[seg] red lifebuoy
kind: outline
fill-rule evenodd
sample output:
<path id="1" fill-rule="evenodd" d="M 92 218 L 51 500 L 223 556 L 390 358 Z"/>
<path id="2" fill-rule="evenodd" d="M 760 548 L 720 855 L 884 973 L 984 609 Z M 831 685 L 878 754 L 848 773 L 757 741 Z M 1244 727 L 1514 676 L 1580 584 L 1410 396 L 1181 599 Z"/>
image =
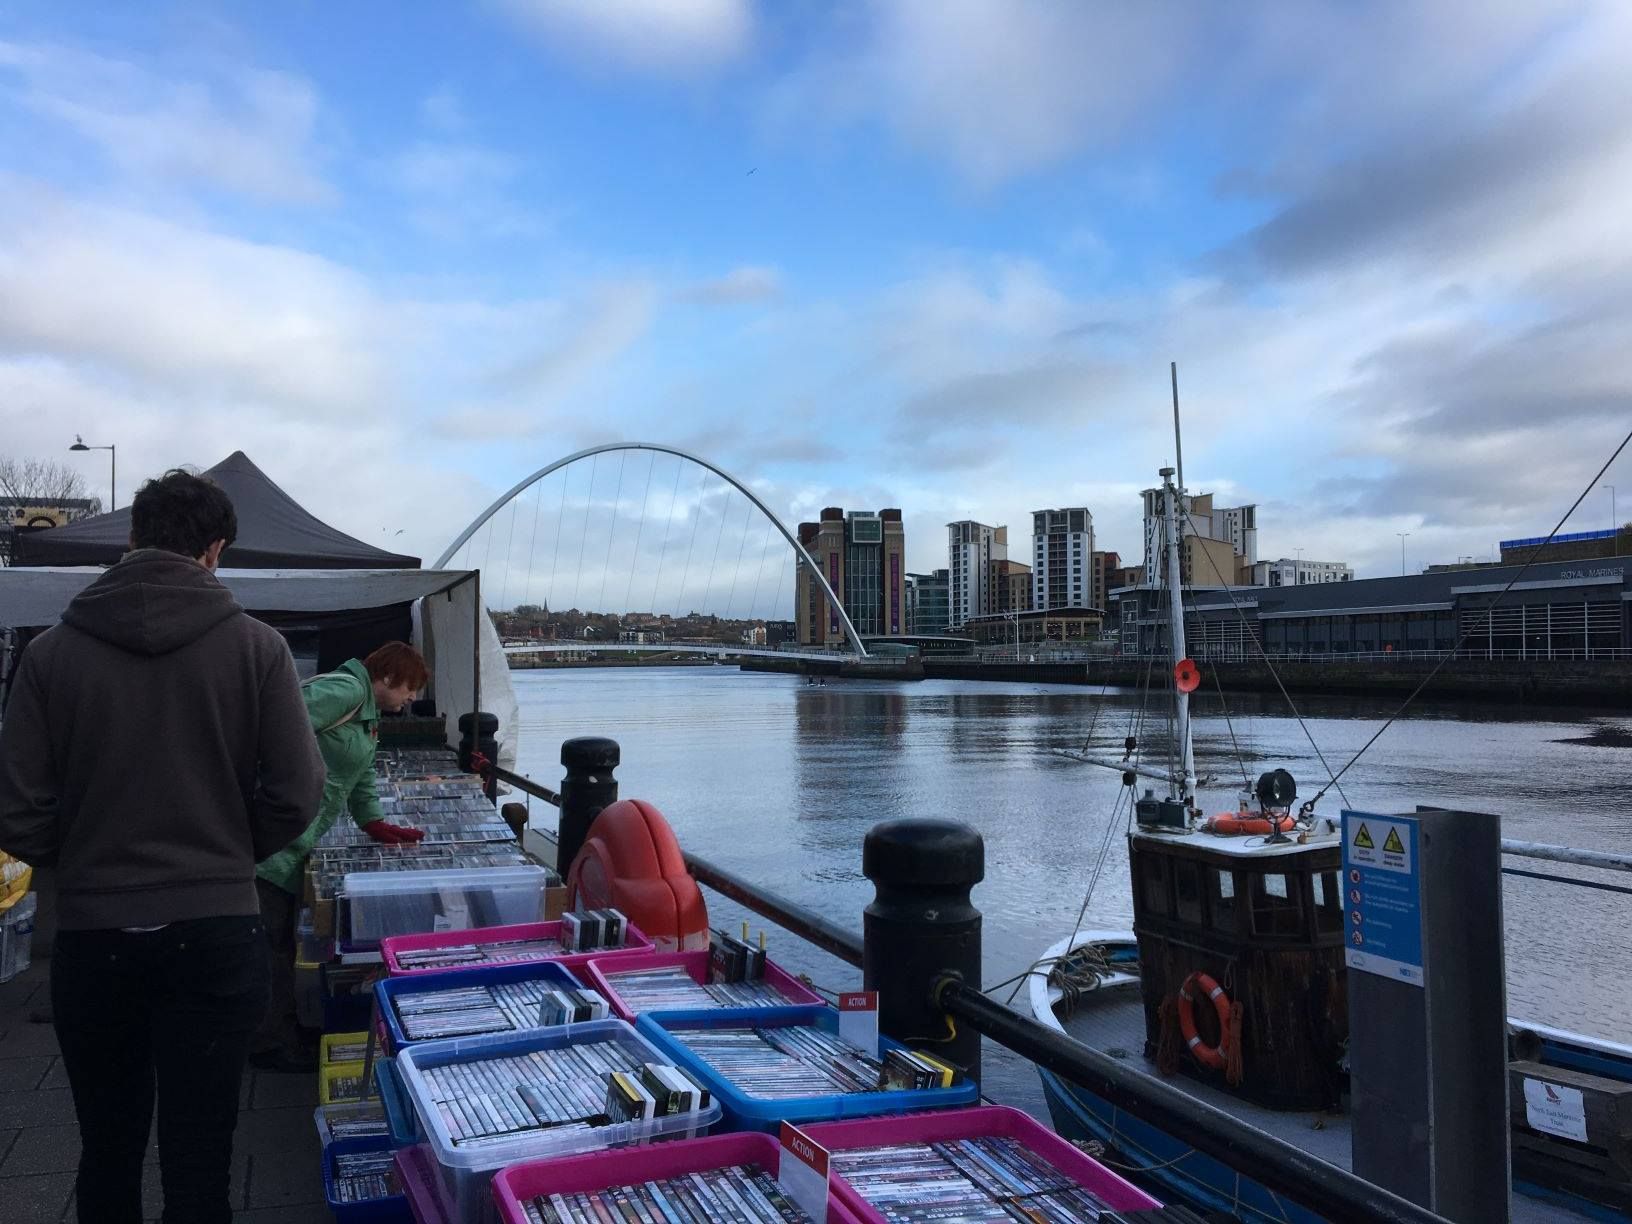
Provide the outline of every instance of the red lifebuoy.
<path id="1" fill-rule="evenodd" d="M 1181 1032 L 1193 1056 L 1203 1065 L 1216 1070 L 1224 1070 L 1227 1062 L 1230 1025 L 1230 1001 L 1224 990 L 1206 973 L 1194 972 L 1187 977 L 1178 994 L 1178 1010 Z M 1195 995 L 1191 992 L 1193 987 L 1206 994 L 1211 1000 L 1218 1018 L 1220 1037 L 1218 1046 L 1209 1046 L 1199 1037 L 1194 1016 Z"/>
<path id="2" fill-rule="evenodd" d="M 709 931 L 706 905 L 697 885 L 685 867 L 683 856 L 669 824 L 655 806 L 640 800 L 622 800 L 605 808 L 595 819 L 569 873 L 567 906 L 574 909 L 617 908 L 662 951 L 690 951 L 709 947 Z"/>
<path id="3" fill-rule="evenodd" d="M 1201 826 L 1203 831 L 1220 835 L 1267 834 L 1277 831 L 1284 833 L 1292 832 L 1296 827 L 1296 821 L 1290 814 L 1273 819 L 1261 816 L 1244 816 L 1238 813 L 1224 813 L 1208 818 Z"/>

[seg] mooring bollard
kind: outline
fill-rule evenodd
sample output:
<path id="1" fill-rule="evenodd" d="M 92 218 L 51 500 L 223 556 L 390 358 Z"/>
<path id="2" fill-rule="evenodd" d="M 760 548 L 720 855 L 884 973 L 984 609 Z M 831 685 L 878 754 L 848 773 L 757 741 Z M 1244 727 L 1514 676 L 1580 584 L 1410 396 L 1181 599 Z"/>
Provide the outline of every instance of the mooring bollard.
<path id="1" fill-rule="evenodd" d="M 981 916 L 969 897 L 973 886 L 984 878 L 984 846 L 982 836 L 968 824 L 940 819 L 905 819 L 879 823 L 866 836 L 863 853 L 863 872 L 875 885 L 876 896 L 864 913 L 864 989 L 879 991 L 880 1031 L 963 1068 L 971 1078 L 980 1079 L 980 1035 L 971 1029 L 957 1030 L 931 999 L 934 983 L 944 972 L 956 972 L 976 990 L 981 984 Z"/>
<path id="2" fill-rule="evenodd" d="M 613 773 L 620 760 L 620 747 L 616 741 L 603 737 L 579 737 L 563 741 L 560 760 L 566 771 L 560 788 L 561 808 L 558 830 L 558 871 L 564 882 L 595 817 L 618 798 L 618 783 Z"/>

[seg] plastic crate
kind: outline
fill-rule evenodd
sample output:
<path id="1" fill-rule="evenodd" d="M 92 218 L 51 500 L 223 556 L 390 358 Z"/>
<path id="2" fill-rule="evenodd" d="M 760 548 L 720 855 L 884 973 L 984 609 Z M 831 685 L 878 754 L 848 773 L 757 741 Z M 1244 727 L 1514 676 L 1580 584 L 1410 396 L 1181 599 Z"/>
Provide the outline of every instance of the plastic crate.
<path id="1" fill-rule="evenodd" d="M 322 1105 L 329 1105 L 344 1101 L 361 1101 L 365 1096 L 362 1085 L 365 1064 L 361 1062 L 319 1065 L 319 1100 Z M 346 1081 L 356 1081 L 355 1085 Z"/>
<path id="2" fill-rule="evenodd" d="M 366 1060 L 362 1054 L 351 1054 L 348 1050 L 341 1055 L 335 1054 L 338 1048 L 349 1045 L 365 1047 L 369 1038 L 366 1029 L 354 1032 L 326 1033 L 321 1036 L 319 1044 L 319 1065 L 323 1066 L 362 1062 Z"/>
<path id="3" fill-rule="evenodd" d="M 314 1120 L 318 1131 L 320 1143 L 324 1145 L 345 1139 L 386 1137 L 389 1133 L 389 1118 L 381 1099 L 375 1098 L 361 1101 L 340 1101 L 318 1106 L 314 1113 Z M 368 1127 L 367 1134 L 339 1135 L 336 1129 L 339 1122 Z"/>
<path id="4" fill-rule="evenodd" d="M 399 1179 L 413 1219 L 418 1224 L 452 1224 L 454 1208 L 445 1195 L 434 1158 L 427 1144 L 421 1143 L 398 1150 L 395 1157 Z"/>
<path id="5" fill-rule="evenodd" d="M 542 1195 L 588 1193 L 738 1165 L 756 1164 L 775 1177 L 782 1147 L 777 1139 L 761 1133 L 742 1133 L 671 1142 L 654 1149 L 606 1152 L 517 1164 L 501 1171 L 494 1179 L 493 1192 L 501 1224 L 528 1224 L 524 1203 Z M 857 1219 L 850 1207 L 830 1191 L 827 1218 L 829 1224 L 850 1224 Z"/>
<path id="6" fill-rule="evenodd" d="M 471 945 L 488 945 L 559 939 L 561 923 L 556 920 L 464 930 L 390 937 L 381 942 L 381 953 L 388 973 L 393 977 L 442 972 L 464 972 L 492 968 L 499 964 L 535 963 L 546 961 L 561 964 L 577 975 L 590 960 L 625 955 L 651 954 L 655 946 L 632 924 L 626 924 L 623 949 L 602 949 L 589 952 L 538 956 L 516 961 L 485 961 L 456 966 L 404 967 L 398 958 L 402 953 Z"/>
<path id="7" fill-rule="evenodd" d="M 694 951 L 591 958 L 582 972 L 585 982 L 606 997 L 617 1015 L 634 1023 L 640 1013 L 623 999 L 611 977 L 616 974 L 678 966 L 684 968 L 692 979 L 700 985 L 707 983 L 710 969 L 710 953 L 707 949 Z M 784 996 L 781 1005 L 821 1005 L 825 1002 L 820 995 L 767 959 L 763 980 Z M 698 1010 L 702 1008 L 683 1008 L 671 1010 Z"/>
<path id="8" fill-rule="evenodd" d="M 554 874 L 542 866 L 517 866 L 347 873 L 343 885 L 345 921 L 340 933 L 342 951 L 353 952 L 376 948 L 383 939 L 398 935 L 453 931 L 538 921 L 545 911 L 545 891 Z"/>
<path id="9" fill-rule="evenodd" d="M 757 1097 L 744 1091 L 673 1035 L 677 1031 L 704 1029 L 733 1029 L 812 1025 L 834 1034 L 838 1032 L 838 1011 L 826 1006 L 735 1009 L 647 1014 L 640 1017 L 637 1028 L 665 1053 L 666 1059 L 709 1088 L 723 1107 L 730 1128 L 778 1132 L 782 1120 L 800 1124 L 920 1110 L 943 1109 L 972 1104 L 978 1100 L 978 1085 L 970 1079 L 946 1088 L 837 1093 L 788 1098 Z M 878 1043 L 881 1053 L 903 1045 L 881 1035 Z"/>
<path id="10" fill-rule="evenodd" d="M 1017 1109 L 1000 1106 L 984 1106 L 968 1109 L 818 1124 L 806 1129 L 812 1140 L 834 1153 L 852 1149 L 986 1137 L 1005 1137 L 1019 1141 L 1026 1149 L 1082 1187 L 1096 1194 L 1114 1211 L 1158 1210 L 1162 1204 Z M 835 1167 L 832 1176 L 832 1191 L 862 1222 L 884 1224 L 885 1217 L 868 1203 Z"/>
<path id="11" fill-rule="evenodd" d="M 374 1063 L 375 1087 L 393 1147 L 400 1150 L 423 1142 L 425 1137 L 419 1126 L 417 1116 L 393 1058 L 383 1056 Z"/>
<path id="12" fill-rule="evenodd" d="M 329 1207 L 341 1224 L 412 1224 L 413 1218 L 406 1199 L 401 1192 L 385 1197 L 357 1202 L 342 1202 L 336 1196 L 334 1157 L 341 1153 L 391 1151 L 389 1141 L 383 1138 L 338 1140 L 326 1145 L 323 1152 L 323 1177 L 325 1197 Z"/>
<path id="13" fill-rule="evenodd" d="M 706 1110 L 684 1115 L 591 1128 L 540 1130 L 475 1145 L 458 1146 L 453 1141 L 424 1073 L 431 1068 L 530 1054 L 579 1044 L 609 1042 L 621 1047 L 632 1063 L 673 1061 L 623 1020 L 604 1020 L 513 1034 L 421 1043 L 405 1049 L 395 1061 L 432 1154 L 456 1224 L 488 1224 L 496 1218 L 490 1186 L 493 1173 L 510 1164 L 706 1133 L 721 1117 L 720 1106 L 712 1101 Z"/>
<path id="14" fill-rule="evenodd" d="M 517 982 L 542 981 L 554 987 L 583 989 L 583 984 L 574 974 L 557 962 L 539 962 L 491 965 L 486 968 L 433 974 L 418 974 L 404 978 L 382 978 L 374 986 L 380 1020 L 385 1029 L 387 1050 L 394 1054 L 407 1047 L 430 1039 L 411 1040 L 407 1036 L 397 1011 L 396 1001 L 404 996 L 477 986 L 493 986 Z M 518 1027 L 503 1031 L 522 1031 Z"/>
<path id="15" fill-rule="evenodd" d="M 38 895 L 32 892 L 24 895 L 0 912 L 0 982 L 9 981 L 29 969 L 31 964 L 32 943 Z"/>

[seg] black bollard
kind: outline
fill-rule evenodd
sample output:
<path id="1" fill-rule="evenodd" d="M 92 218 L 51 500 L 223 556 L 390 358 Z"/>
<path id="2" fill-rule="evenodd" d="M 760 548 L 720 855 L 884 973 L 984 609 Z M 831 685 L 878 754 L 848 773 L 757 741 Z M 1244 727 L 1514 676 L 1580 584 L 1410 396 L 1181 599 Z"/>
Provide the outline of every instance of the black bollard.
<path id="1" fill-rule="evenodd" d="M 971 1078 L 980 1079 L 980 1034 L 970 1029 L 958 1029 L 954 1037 L 947 1017 L 933 1004 L 932 991 L 937 978 L 949 971 L 957 973 L 975 990 L 981 984 L 981 915 L 971 902 L 971 888 L 984 878 L 984 847 L 981 835 L 966 823 L 937 819 L 905 819 L 880 823 L 865 836 L 863 872 L 875 885 L 876 897 L 864 912 L 864 989 L 879 991 L 880 1031 L 964 1069 Z"/>
<path id="2" fill-rule="evenodd" d="M 561 761 L 566 770 L 560 789 L 561 811 L 558 829 L 558 871 L 565 882 L 595 816 L 618 799 L 618 783 L 613 773 L 620 760 L 620 749 L 617 741 L 602 737 L 578 737 L 562 742 Z"/>

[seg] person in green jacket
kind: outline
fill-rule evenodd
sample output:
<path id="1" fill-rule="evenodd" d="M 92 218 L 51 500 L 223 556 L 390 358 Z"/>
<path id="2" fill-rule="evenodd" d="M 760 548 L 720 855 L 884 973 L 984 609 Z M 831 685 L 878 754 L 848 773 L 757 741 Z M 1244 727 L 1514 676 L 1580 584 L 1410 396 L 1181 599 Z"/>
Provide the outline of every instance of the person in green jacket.
<path id="1" fill-rule="evenodd" d="M 360 661 L 351 659 L 336 670 L 310 679 L 302 687 L 307 712 L 325 766 L 326 777 L 317 817 L 291 845 L 258 864 L 256 884 L 272 966 L 272 990 L 267 1013 L 251 1044 L 250 1061 L 257 1068 L 290 1071 L 316 1069 L 315 1049 L 302 1041 L 296 1018 L 294 983 L 294 943 L 306 859 L 312 847 L 345 811 L 374 840 L 387 845 L 419 841 L 423 832 L 390 824 L 383 819 L 375 783 L 375 755 L 379 714 L 403 709 L 429 680 L 425 659 L 407 643 L 391 641 Z"/>

